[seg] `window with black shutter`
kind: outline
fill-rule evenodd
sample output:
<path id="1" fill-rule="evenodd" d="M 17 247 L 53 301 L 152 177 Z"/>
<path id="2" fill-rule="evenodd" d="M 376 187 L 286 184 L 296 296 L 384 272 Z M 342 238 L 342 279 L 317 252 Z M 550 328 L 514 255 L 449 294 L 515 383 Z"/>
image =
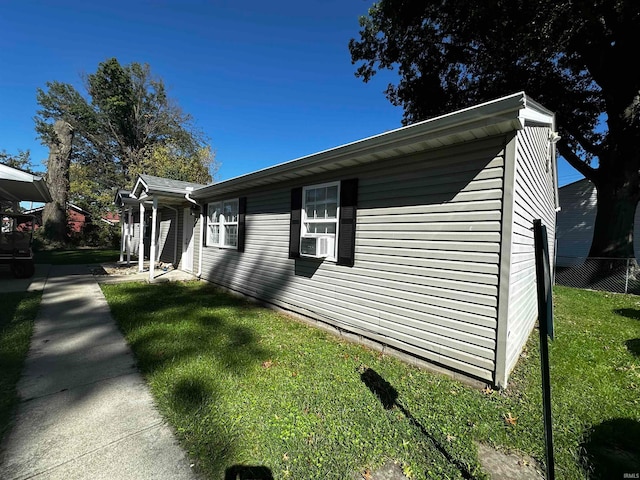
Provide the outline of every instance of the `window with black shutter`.
<path id="1" fill-rule="evenodd" d="M 357 197 L 358 179 L 350 179 L 339 182 L 331 182 L 295 188 L 291 192 L 291 215 L 289 249 L 289 258 L 305 257 L 335 261 L 338 265 L 353 266 L 354 262 Z"/>

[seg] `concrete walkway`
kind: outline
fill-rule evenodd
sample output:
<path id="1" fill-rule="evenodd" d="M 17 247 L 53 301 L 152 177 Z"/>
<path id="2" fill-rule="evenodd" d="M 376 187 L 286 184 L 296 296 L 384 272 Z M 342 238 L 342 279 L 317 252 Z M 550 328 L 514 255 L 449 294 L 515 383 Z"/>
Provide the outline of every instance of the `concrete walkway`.
<path id="1" fill-rule="evenodd" d="M 156 409 L 149 391 L 137 369 L 133 355 L 111 316 L 108 306 L 94 276 L 83 266 L 52 266 L 44 283 L 43 294 L 30 349 L 18 388 L 21 401 L 13 427 L 0 447 L 0 478 L 5 480 L 24 479 L 105 479 L 114 480 L 135 479 L 190 480 L 196 478 L 186 455 L 177 444 L 170 428 L 164 423 Z"/>

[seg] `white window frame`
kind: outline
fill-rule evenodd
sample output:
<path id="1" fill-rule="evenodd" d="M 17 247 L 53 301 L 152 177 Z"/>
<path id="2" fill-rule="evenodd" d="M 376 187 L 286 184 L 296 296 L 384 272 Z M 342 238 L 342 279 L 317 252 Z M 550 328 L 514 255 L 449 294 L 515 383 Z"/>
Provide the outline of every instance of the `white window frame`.
<path id="1" fill-rule="evenodd" d="M 238 246 L 239 224 L 239 197 L 232 199 L 228 199 L 207 203 L 207 222 L 206 231 L 207 239 L 206 246 L 237 250 Z M 235 220 L 225 218 L 224 211 L 225 204 L 235 204 Z M 227 227 L 236 226 L 235 245 L 227 244 Z M 213 241 L 213 228 L 217 226 L 218 234 L 218 241 Z M 212 214 L 217 207 L 219 212 L 217 221 L 214 221 Z"/>
<path id="2" fill-rule="evenodd" d="M 340 208 L 340 181 L 303 186 L 302 191 L 301 222 L 300 234 L 299 253 L 303 257 L 317 258 L 302 253 L 301 244 L 303 237 L 317 237 L 328 236 L 333 237 L 333 254 L 323 258 L 326 260 L 333 261 L 337 261 L 338 240 L 339 230 Z M 336 206 L 336 218 L 317 218 L 309 219 L 307 216 L 307 191 L 322 188 L 333 187 L 337 187 Z M 309 233 L 306 226 L 313 223 L 335 223 L 335 234 L 317 233 Z"/>

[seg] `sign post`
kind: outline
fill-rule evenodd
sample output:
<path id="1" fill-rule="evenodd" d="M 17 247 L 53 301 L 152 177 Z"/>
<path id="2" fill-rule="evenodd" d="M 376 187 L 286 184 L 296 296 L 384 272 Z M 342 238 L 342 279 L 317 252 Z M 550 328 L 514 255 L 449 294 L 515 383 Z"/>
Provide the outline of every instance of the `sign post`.
<path id="1" fill-rule="evenodd" d="M 554 337 L 552 300 L 551 268 L 549 258 L 547 232 L 540 219 L 534 219 L 533 223 L 535 250 L 538 309 L 538 318 L 540 338 L 541 369 L 542 377 L 543 409 L 546 464 L 546 480 L 555 480 L 553 448 L 551 398 L 550 376 L 548 346 L 548 336 L 552 341 Z"/>

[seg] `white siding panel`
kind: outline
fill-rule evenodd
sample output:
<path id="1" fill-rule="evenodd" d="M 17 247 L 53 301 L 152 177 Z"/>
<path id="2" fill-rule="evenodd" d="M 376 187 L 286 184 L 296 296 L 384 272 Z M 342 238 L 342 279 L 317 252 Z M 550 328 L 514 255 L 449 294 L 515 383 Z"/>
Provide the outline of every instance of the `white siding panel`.
<path id="1" fill-rule="evenodd" d="M 498 271 L 504 146 L 502 137 L 468 145 L 386 161 L 364 168 L 357 168 L 332 179 L 359 178 L 355 260 L 354 267 L 339 266 L 332 262 L 288 258 L 291 187 L 317 183 L 317 179 L 239 194 L 247 197 L 245 253 L 209 247 L 203 249 L 203 278 L 226 287 L 347 330 L 353 331 L 423 358 L 482 379 L 491 379 L 494 369 Z"/>
<path id="2" fill-rule="evenodd" d="M 550 258 L 552 262 L 554 257 L 555 219 L 555 203 L 553 167 L 550 162 L 547 149 L 549 129 L 540 127 L 526 127 L 518 136 L 516 159 L 512 248 L 509 284 L 509 306 L 506 361 L 508 374 L 513 368 L 537 318 L 537 299 L 534 243 L 532 227 L 534 219 L 540 219 L 547 228 Z"/>
<path id="3" fill-rule="evenodd" d="M 586 258 L 589 253 L 593 237 L 597 205 L 597 193 L 595 187 L 590 181 L 584 179 L 559 189 L 559 200 L 561 209 L 558 213 L 557 224 L 557 263 L 557 267 L 571 266 L 579 258 Z"/>
<path id="4" fill-rule="evenodd" d="M 170 263 L 174 262 L 174 255 L 176 251 L 173 246 L 177 245 L 175 233 L 177 230 L 177 212 L 169 209 L 161 209 L 160 216 L 158 242 L 158 259 L 163 262 Z M 175 261 L 177 264 L 177 258 L 176 256 Z"/>
<path id="5" fill-rule="evenodd" d="M 561 209 L 557 214 L 557 267 L 567 267 L 581 264 L 582 260 L 588 256 L 590 250 L 594 232 L 595 221 L 597 210 L 597 192 L 595 186 L 585 178 L 576 182 L 566 185 L 559 189 L 559 200 Z M 634 223 L 634 234 L 633 238 L 635 258 L 640 260 L 640 207 L 636 211 Z"/>

